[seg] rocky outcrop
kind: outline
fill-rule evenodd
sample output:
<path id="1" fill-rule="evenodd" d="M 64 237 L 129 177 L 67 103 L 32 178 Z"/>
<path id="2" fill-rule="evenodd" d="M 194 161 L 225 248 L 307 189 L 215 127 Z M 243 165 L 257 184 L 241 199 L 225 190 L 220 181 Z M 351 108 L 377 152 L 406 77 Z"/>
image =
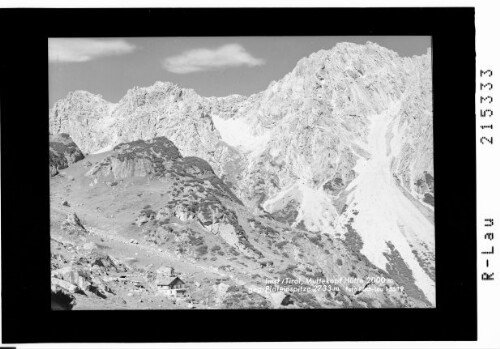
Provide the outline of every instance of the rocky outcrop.
<path id="1" fill-rule="evenodd" d="M 174 184 L 178 184 L 180 188 L 185 189 L 187 195 L 196 196 L 195 191 L 226 198 L 241 205 L 241 202 L 225 182 L 218 177 L 208 162 L 196 157 L 182 157 L 177 147 L 165 137 L 159 137 L 146 141 L 141 140 L 127 143 L 122 143 L 114 148 L 104 159 L 94 164 L 85 175 L 93 180 L 91 186 L 101 181 L 112 183 L 125 178 L 138 177 L 156 178 Z M 180 194 L 180 189 L 176 194 Z"/>
<path id="2" fill-rule="evenodd" d="M 81 222 L 78 216 L 74 212 L 69 214 L 68 215 L 66 219 L 66 220 L 62 222 L 61 226 L 61 230 L 66 232 L 70 235 L 81 236 L 88 234 L 87 230 Z"/>
<path id="3" fill-rule="evenodd" d="M 152 176 L 164 176 L 168 165 L 181 157 L 180 153 L 175 145 L 165 137 L 158 137 L 148 141 L 141 140 L 128 143 L 122 143 L 113 148 L 113 152 L 103 160 L 97 163 L 87 172 L 87 176 L 95 178 L 111 176 L 116 180 L 135 176 L 139 177 Z"/>
<path id="4" fill-rule="evenodd" d="M 51 271 L 51 283 L 55 289 L 61 289 L 71 294 L 77 293 L 84 294 L 88 292 L 92 293 L 102 298 L 106 298 L 106 294 L 110 290 L 101 278 L 95 275 L 88 270 L 75 266 L 68 266 L 61 269 Z"/>
<path id="5" fill-rule="evenodd" d="M 63 133 L 56 135 L 49 135 L 49 169 L 51 176 L 57 175 L 61 169 L 67 168 L 72 163 L 82 160 L 85 157 L 81 151 L 68 134 Z"/>
<path id="6" fill-rule="evenodd" d="M 93 267 L 101 269 L 105 273 L 113 272 L 116 273 L 121 273 L 129 271 L 128 267 L 123 263 L 109 255 L 103 254 L 94 250 L 84 256 L 78 258 L 77 263 L 79 265 L 85 265 L 91 268 Z"/>
<path id="7" fill-rule="evenodd" d="M 53 283 L 60 286 L 63 285 L 68 284 L 67 291 L 75 292 L 79 290 L 83 290 L 87 289 L 90 284 L 88 280 L 88 276 L 81 270 L 73 267 L 66 267 L 61 269 L 55 270 L 51 272 L 52 277 L 57 280 L 53 280 Z M 64 281 L 62 284 L 60 280 Z"/>

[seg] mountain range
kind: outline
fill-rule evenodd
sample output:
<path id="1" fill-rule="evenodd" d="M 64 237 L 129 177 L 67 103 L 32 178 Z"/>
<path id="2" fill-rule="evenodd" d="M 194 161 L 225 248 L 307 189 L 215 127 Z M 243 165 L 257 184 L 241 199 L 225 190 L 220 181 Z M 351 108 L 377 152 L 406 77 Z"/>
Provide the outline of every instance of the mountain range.
<path id="1" fill-rule="evenodd" d="M 56 103 L 49 111 L 52 235 L 56 270 L 70 266 L 86 277 L 88 284 L 103 284 L 100 294 L 108 297 L 75 295 L 79 307 L 120 307 L 126 287 L 103 281 L 103 276 L 72 260 L 74 256 L 99 253 L 117 258 L 128 267 L 127 272 L 141 275 L 146 281 L 153 269 L 165 264 L 173 265 L 190 284 L 197 307 L 435 307 L 433 140 L 431 51 L 421 56 L 405 57 L 369 41 L 366 45 L 341 43 L 329 50 L 322 50 L 300 60 L 294 69 L 280 80 L 271 82 L 264 91 L 249 96 L 205 97 L 169 82 L 157 82 L 152 86 L 131 88 L 119 102 L 113 103 L 86 91 L 75 91 Z M 340 280 L 336 289 L 316 288 L 314 292 L 269 291 L 251 292 L 275 280 L 313 280 Z M 148 299 L 129 303 L 126 307 L 152 307 L 160 302 L 150 289 Z M 76 224 L 73 215 L 78 215 L 82 229 Z M 292 305 L 281 304 L 287 295 Z M 90 243 L 97 244 L 88 250 L 82 247 Z M 375 285 L 380 291 L 368 291 Z"/>

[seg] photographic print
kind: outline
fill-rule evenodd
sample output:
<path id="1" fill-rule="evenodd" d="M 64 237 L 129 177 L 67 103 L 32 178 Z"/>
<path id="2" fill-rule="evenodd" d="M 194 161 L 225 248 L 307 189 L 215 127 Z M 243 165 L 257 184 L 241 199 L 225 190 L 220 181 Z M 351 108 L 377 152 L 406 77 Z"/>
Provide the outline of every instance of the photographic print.
<path id="1" fill-rule="evenodd" d="M 203 309 L 405 308 L 435 308 L 435 256 L 432 53 L 431 36 L 311 36 L 255 37 L 49 38 L 49 161 L 50 185 L 51 284 L 52 310 Z"/>

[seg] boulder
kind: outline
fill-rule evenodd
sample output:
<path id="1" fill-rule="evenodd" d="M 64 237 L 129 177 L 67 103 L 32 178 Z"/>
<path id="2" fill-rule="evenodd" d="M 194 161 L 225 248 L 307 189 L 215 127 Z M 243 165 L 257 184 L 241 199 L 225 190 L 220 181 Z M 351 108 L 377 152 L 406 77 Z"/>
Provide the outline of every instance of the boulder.
<path id="1" fill-rule="evenodd" d="M 282 306 L 285 306 L 294 303 L 291 300 L 289 295 L 283 292 L 274 292 L 276 293 L 271 293 L 270 296 L 272 303 L 275 308 Z"/>
<path id="2" fill-rule="evenodd" d="M 80 269 L 76 268 L 73 266 L 68 266 L 63 268 L 52 271 L 51 274 L 52 277 L 57 279 L 62 280 L 73 285 L 77 286 L 77 288 L 81 290 L 87 290 L 91 283 L 88 276 Z"/>
<path id="3" fill-rule="evenodd" d="M 106 255 L 96 249 L 90 251 L 88 255 L 80 257 L 76 262 L 77 264 L 82 265 L 98 266 L 107 272 L 127 272 L 128 270 L 126 266 L 123 263 L 109 255 Z"/>
<path id="4" fill-rule="evenodd" d="M 150 221 L 150 218 L 149 218 L 144 215 L 140 215 L 135 221 L 135 224 L 140 227 L 141 226 Z"/>
<path id="5" fill-rule="evenodd" d="M 67 232 L 71 235 L 78 235 L 87 234 L 88 232 L 81 222 L 78 216 L 74 212 L 69 214 L 68 215 L 66 219 L 61 225 L 61 229 Z"/>
<path id="6" fill-rule="evenodd" d="M 51 281 L 52 285 L 56 286 L 65 290 L 71 293 L 74 293 L 80 290 L 78 286 L 75 285 L 70 282 L 60 279 L 53 277 L 52 276 Z"/>

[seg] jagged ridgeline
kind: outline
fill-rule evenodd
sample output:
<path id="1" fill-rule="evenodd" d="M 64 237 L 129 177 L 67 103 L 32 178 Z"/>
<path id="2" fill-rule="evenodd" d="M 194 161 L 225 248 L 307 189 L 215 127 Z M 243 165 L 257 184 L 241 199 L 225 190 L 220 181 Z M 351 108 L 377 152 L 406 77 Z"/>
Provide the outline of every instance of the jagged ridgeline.
<path id="1" fill-rule="evenodd" d="M 299 61 L 294 69 L 279 81 L 273 81 L 266 90 L 250 96 L 206 97 L 168 82 L 158 82 L 149 87 L 131 89 L 118 103 L 107 102 L 102 97 L 83 91 L 75 91 L 56 103 L 50 112 L 51 150 L 52 235 L 58 242 L 59 267 L 68 266 L 73 254 L 101 253 L 128 263 L 128 268 L 151 284 L 153 269 L 162 265 L 176 266 L 198 307 L 217 308 L 330 307 L 425 307 L 435 305 L 434 270 L 432 88 L 430 50 L 423 56 L 405 57 L 372 43 L 361 45 L 342 43 L 329 50 L 319 51 Z M 80 307 L 184 307 L 158 298 L 153 289 L 144 288 L 140 300 L 114 279 L 107 282 L 108 296 L 93 302 L 79 293 L 75 296 Z M 293 284 L 313 284 L 314 290 L 264 289 L 273 280 L 286 280 Z M 67 216 L 77 214 L 86 233 L 72 234 Z M 88 251 L 77 246 L 91 242 L 98 244 Z M 85 275 L 101 279 L 106 270 Z M 325 284 L 325 280 L 338 280 L 336 284 Z M 73 265 L 84 270 L 86 265 Z"/>

